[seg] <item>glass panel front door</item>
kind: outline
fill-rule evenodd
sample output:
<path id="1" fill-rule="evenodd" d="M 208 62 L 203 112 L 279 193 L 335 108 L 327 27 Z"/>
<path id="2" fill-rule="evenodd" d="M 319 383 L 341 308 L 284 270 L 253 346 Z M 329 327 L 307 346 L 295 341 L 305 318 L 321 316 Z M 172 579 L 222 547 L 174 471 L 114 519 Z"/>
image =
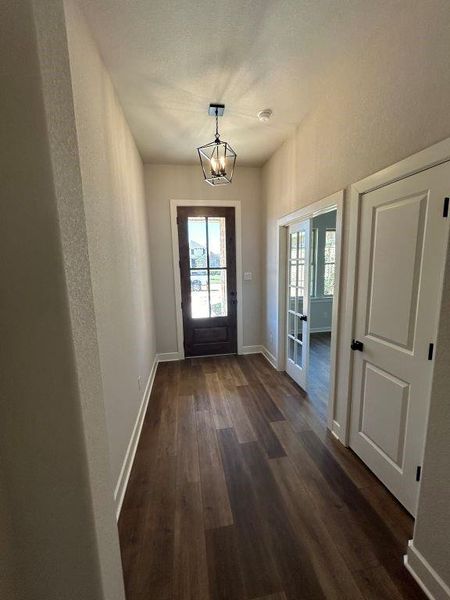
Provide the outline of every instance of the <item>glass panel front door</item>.
<path id="1" fill-rule="evenodd" d="M 234 207 L 178 207 L 177 216 L 180 257 L 180 275 L 185 356 L 193 356 L 236 352 L 237 338 L 236 256 Z"/>

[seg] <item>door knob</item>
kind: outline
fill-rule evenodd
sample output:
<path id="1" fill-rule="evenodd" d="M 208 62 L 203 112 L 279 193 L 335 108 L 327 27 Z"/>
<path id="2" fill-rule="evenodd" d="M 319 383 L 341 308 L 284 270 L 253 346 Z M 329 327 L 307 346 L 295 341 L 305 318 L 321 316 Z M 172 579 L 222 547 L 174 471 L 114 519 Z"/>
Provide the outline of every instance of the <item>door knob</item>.
<path id="1" fill-rule="evenodd" d="M 355 339 L 353 339 L 351 343 L 351 349 L 354 351 L 363 351 L 364 345 L 363 343 Z"/>
<path id="2" fill-rule="evenodd" d="M 301 321 L 307 321 L 307 316 L 305 315 L 301 315 L 300 318 Z"/>

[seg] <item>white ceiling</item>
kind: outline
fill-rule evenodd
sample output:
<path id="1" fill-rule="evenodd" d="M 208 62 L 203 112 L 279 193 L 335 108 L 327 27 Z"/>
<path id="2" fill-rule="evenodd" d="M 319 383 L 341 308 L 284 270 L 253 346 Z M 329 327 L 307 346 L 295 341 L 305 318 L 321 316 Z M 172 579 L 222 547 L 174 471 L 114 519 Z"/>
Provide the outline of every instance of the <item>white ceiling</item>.
<path id="1" fill-rule="evenodd" d="M 231 143 L 238 155 L 239 164 L 260 166 L 304 118 L 321 89 L 327 71 L 349 46 L 354 51 L 363 43 L 365 28 L 373 21 L 375 4 L 378 11 L 392 0 L 228 0 L 222 2 L 201 0 L 79 0 L 113 81 L 144 162 L 157 163 L 193 163 L 197 161 L 196 147 L 213 140 L 214 120 L 206 114 L 209 103 L 216 101 L 226 103 L 225 115 L 220 122 L 222 138 Z M 266 108 L 274 110 L 270 123 L 259 123 L 256 112 Z"/>

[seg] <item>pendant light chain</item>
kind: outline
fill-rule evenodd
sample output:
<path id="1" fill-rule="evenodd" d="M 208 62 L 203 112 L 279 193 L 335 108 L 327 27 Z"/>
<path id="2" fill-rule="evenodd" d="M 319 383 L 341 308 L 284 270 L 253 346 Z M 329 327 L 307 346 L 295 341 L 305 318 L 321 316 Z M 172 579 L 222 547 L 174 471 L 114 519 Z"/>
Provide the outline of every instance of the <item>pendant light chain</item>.
<path id="1" fill-rule="evenodd" d="M 219 141 L 220 135 L 218 129 L 218 111 L 217 107 L 215 112 L 216 118 L 216 131 L 215 135 L 216 141 Z"/>

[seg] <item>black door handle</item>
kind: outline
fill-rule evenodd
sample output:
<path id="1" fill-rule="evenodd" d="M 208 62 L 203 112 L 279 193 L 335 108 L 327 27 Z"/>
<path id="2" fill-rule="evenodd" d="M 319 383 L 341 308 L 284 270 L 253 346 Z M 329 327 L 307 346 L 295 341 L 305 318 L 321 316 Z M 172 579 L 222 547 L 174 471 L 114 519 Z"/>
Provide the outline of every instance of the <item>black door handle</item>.
<path id="1" fill-rule="evenodd" d="M 351 343 L 351 348 L 354 352 L 355 350 L 363 352 L 364 344 L 361 342 L 355 339 L 353 339 Z"/>
<path id="2" fill-rule="evenodd" d="M 299 317 L 301 321 L 307 321 L 307 317 L 306 315 L 302 315 Z"/>

